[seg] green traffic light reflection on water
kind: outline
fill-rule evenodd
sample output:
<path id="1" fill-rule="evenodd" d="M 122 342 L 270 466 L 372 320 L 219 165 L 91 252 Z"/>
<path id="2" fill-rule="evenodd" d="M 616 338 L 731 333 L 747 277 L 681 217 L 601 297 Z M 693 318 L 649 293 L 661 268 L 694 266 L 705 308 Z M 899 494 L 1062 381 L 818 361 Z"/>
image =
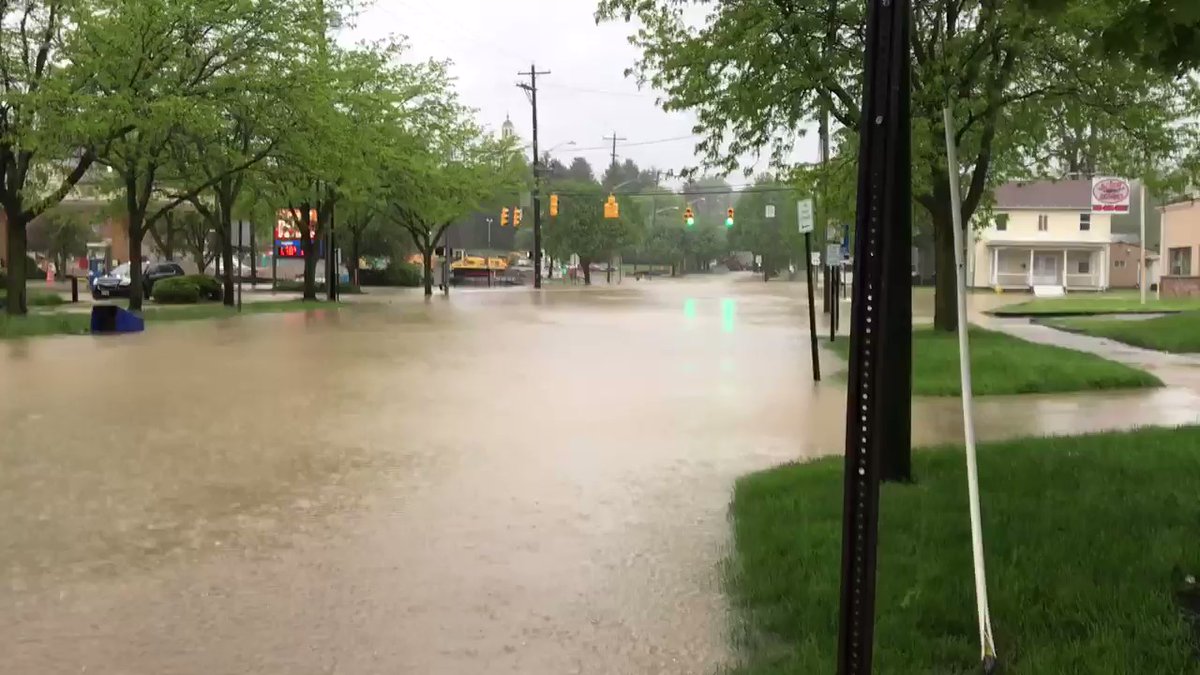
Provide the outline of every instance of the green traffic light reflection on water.
<path id="1" fill-rule="evenodd" d="M 724 333 L 731 333 L 735 332 L 737 319 L 737 300 L 733 298 L 723 298 L 720 303 L 721 325 L 721 331 Z M 683 304 L 683 312 L 684 318 L 690 322 L 696 320 L 698 313 L 697 309 L 698 305 L 696 298 L 685 298 Z"/>

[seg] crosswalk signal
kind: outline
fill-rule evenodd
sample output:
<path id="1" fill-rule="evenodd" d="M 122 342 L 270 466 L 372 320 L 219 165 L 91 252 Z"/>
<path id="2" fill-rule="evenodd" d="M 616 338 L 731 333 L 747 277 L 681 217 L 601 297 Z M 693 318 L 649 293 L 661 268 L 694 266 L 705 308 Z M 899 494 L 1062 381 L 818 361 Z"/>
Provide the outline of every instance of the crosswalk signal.
<path id="1" fill-rule="evenodd" d="M 553 217 L 558 217 L 558 209 L 559 205 L 558 200 L 558 194 L 550 194 L 549 211 L 549 215 Z"/>
<path id="2" fill-rule="evenodd" d="M 614 195 L 610 194 L 607 199 L 606 203 L 604 205 L 604 219 L 619 219 L 619 205 Z"/>
<path id="3" fill-rule="evenodd" d="M 695 224 L 694 210 L 688 206 L 684 212 L 684 221 L 687 227 L 693 227 Z"/>
<path id="4" fill-rule="evenodd" d="M 508 225 L 509 219 L 509 208 L 505 207 L 501 209 L 500 220 L 500 226 L 504 227 Z"/>
<path id="5" fill-rule="evenodd" d="M 522 208 L 517 207 L 513 209 L 513 227 L 519 227 L 521 223 L 522 219 Z"/>
<path id="6" fill-rule="evenodd" d="M 734 225 L 734 210 L 732 207 L 727 210 L 727 217 L 725 223 L 726 228 L 732 228 Z"/>

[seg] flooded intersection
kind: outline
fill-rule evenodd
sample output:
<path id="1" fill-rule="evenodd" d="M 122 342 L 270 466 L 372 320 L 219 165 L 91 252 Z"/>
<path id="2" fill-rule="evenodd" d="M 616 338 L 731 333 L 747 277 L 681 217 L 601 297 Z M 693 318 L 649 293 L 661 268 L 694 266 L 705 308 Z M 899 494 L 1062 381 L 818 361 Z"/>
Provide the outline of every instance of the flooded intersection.
<path id="1" fill-rule="evenodd" d="M 627 283 L 610 289 L 462 293 L 428 303 L 403 295 L 386 304 L 344 311 L 162 326 L 143 335 L 111 340 L 69 338 L 0 344 L 0 421 L 8 431 L 0 463 L 0 574 L 0 673 L 709 673 L 729 658 L 718 567 L 727 543 L 726 507 L 733 478 L 750 470 L 840 451 L 845 393 L 837 376 L 816 387 L 809 376 L 806 318 L 798 286 L 719 278 Z M 1096 426 L 1187 421 L 1191 393 L 1170 389 L 1152 393 L 981 401 L 982 436 L 1069 432 L 1091 418 Z M 920 443 L 954 440 L 959 431 L 955 401 L 918 402 L 914 435 Z M 826 353 L 825 371 L 837 371 L 838 361 Z"/>

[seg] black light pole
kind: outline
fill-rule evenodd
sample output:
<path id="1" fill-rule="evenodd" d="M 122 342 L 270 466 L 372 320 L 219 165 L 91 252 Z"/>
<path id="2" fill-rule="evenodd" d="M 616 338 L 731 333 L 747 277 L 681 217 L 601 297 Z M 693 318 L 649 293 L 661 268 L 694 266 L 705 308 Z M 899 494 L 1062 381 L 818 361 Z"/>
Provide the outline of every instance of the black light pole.
<path id="1" fill-rule="evenodd" d="M 909 0 L 867 0 L 863 111 L 859 124 L 859 150 L 853 297 L 851 319 L 844 482 L 843 530 L 838 675 L 871 675 L 873 655 L 880 481 L 898 468 L 888 457 L 907 455 L 911 439 L 911 192 L 909 90 Z"/>

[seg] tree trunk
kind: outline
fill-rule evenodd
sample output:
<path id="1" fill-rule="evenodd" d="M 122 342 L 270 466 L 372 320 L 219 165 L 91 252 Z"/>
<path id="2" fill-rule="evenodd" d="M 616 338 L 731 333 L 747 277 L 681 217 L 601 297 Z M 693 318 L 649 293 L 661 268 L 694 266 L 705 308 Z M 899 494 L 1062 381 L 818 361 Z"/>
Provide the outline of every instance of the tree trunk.
<path id="1" fill-rule="evenodd" d="M 142 311 L 144 297 L 142 261 L 142 245 L 145 233 L 142 225 L 144 214 L 131 214 L 128 230 L 129 248 L 130 281 L 129 290 L 129 310 L 134 311 Z"/>
<path id="2" fill-rule="evenodd" d="M 249 226 L 250 240 L 249 245 L 251 254 L 250 258 L 251 266 L 251 280 L 252 284 L 257 284 L 257 265 L 258 251 L 256 246 L 255 229 L 253 226 Z"/>
<path id="3" fill-rule="evenodd" d="M 220 237 L 221 241 L 221 258 L 223 289 L 223 304 L 232 308 L 235 304 L 235 298 L 233 278 L 234 271 L 233 264 L 233 248 L 230 234 L 227 229 L 224 236 Z"/>
<path id="4" fill-rule="evenodd" d="M 25 266 L 27 243 L 26 223 L 20 221 L 10 216 L 8 220 L 7 235 L 7 278 L 6 285 L 7 299 L 5 303 L 6 314 L 10 316 L 26 315 L 27 311 L 26 280 Z"/>
<path id="5" fill-rule="evenodd" d="M 934 235 L 935 280 L 934 321 L 935 330 L 953 331 L 957 330 L 957 287 L 953 227 L 949 204 L 931 213 Z"/>
<path id="6" fill-rule="evenodd" d="M 168 260 L 174 260 L 175 245 L 174 244 L 175 232 L 174 213 L 169 213 L 165 215 L 165 223 L 166 231 L 163 254 L 164 258 Z"/>
<path id="7" fill-rule="evenodd" d="M 317 295 L 315 277 L 317 262 L 317 246 L 315 242 L 307 231 L 307 223 L 303 223 L 301 234 L 301 244 L 304 255 L 304 270 L 303 299 L 316 301 Z"/>
<path id="8" fill-rule="evenodd" d="M 424 291 L 425 296 L 432 296 L 433 292 L 432 246 L 424 246 L 421 251 L 423 260 L 423 269 Z"/>
<path id="9" fill-rule="evenodd" d="M 583 272 L 585 286 L 591 286 L 591 260 L 580 257 L 580 266 Z"/>
<path id="10" fill-rule="evenodd" d="M 357 229 L 352 229 L 351 247 L 350 258 L 347 265 L 352 284 L 357 286 L 360 285 L 359 275 L 360 266 L 359 268 L 361 230 Z"/>

